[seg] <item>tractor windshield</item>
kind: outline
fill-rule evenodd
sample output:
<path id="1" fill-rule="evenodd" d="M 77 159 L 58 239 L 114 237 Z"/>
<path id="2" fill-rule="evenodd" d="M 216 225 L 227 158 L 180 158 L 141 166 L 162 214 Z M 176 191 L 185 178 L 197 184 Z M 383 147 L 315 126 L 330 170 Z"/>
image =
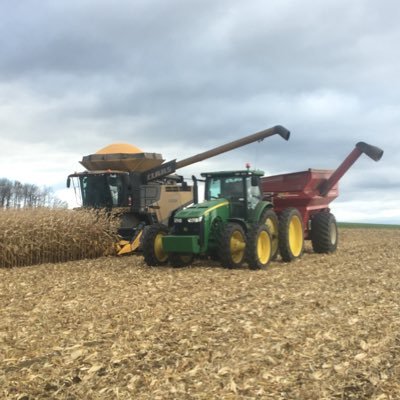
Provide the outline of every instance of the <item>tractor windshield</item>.
<path id="1" fill-rule="evenodd" d="M 214 177 L 207 179 L 206 184 L 206 191 L 205 196 L 206 200 L 210 200 L 220 198 L 232 199 L 233 198 L 240 199 L 244 200 L 245 196 L 244 188 L 245 186 L 245 182 L 243 177 L 236 177 L 228 176 L 226 177 Z"/>
<path id="2" fill-rule="evenodd" d="M 122 177 L 117 174 L 98 174 L 94 175 L 83 175 L 79 176 L 80 185 L 82 197 L 82 202 L 84 207 L 103 208 L 109 208 L 123 205 L 122 204 L 123 199 L 122 196 Z"/>

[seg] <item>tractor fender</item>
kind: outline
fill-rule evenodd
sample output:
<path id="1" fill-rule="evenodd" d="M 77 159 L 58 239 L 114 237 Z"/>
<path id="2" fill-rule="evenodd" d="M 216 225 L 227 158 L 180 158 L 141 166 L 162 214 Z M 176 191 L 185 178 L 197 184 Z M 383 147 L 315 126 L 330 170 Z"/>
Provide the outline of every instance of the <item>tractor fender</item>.
<path id="1" fill-rule="evenodd" d="M 251 222 L 255 223 L 259 221 L 261 217 L 261 216 L 266 209 L 273 209 L 273 205 L 271 202 L 265 201 L 260 201 L 257 205 L 253 213 L 252 220 Z"/>
<path id="2" fill-rule="evenodd" d="M 229 222 L 231 222 L 239 224 L 244 230 L 246 233 L 248 229 L 248 227 L 244 221 L 244 220 L 237 218 L 230 218 L 226 221 Z"/>

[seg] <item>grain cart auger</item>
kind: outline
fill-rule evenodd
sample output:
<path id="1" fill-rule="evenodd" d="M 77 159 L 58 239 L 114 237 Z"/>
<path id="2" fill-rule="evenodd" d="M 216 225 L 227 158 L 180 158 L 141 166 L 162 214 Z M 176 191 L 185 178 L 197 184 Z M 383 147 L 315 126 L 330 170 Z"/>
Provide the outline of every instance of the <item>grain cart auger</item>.
<path id="1" fill-rule="evenodd" d="M 175 174 L 176 170 L 223 153 L 277 134 L 288 141 L 290 133 L 287 129 L 278 125 L 179 161 L 173 160 L 165 163 L 160 153 L 144 153 L 139 148 L 126 144 L 113 144 L 102 149 L 96 153 L 83 157 L 81 163 L 87 170 L 69 175 L 67 181 L 68 188 L 73 180 L 75 188 L 79 188 L 83 208 L 106 209 L 111 214 L 120 218 L 120 226 L 118 230 L 121 240 L 117 246 L 117 255 L 126 254 L 137 250 L 140 244 L 142 233 L 150 226 L 155 225 L 163 230 L 167 230 L 176 212 L 193 203 L 194 199 L 193 187 L 184 182 L 183 177 Z M 159 235 L 147 236 L 158 250 Z M 162 262 L 163 257 L 160 252 L 158 262 Z M 150 230 L 150 234 L 155 231 Z"/>
<path id="2" fill-rule="evenodd" d="M 313 249 L 317 253 L 331 253 L 336 250 L 338 242 L 338 229 L 334 215 L 330 212 L 329 203 L 338 196 L 338 182 L 360 156 L 364 153 L 375 161 L 380 161 L 384 150 L 360 141 L 335 171 L 329 170 L 308 169 L 304 171 L 261 178 L 261 183 L 264 199 L 271 201 L 274 205 L 274 209 L 279 217 L 279 231 L 276 236 L 281 256 L 284 261 L 291 261 L 301 256 L 304 248 L 304 240 L 311 240 Z"/>

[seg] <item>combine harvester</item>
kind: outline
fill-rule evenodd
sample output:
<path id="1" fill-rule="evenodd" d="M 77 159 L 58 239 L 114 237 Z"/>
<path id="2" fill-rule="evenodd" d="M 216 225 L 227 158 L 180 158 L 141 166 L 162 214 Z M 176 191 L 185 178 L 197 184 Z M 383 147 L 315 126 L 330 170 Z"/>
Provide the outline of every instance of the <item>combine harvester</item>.
<path id="1" fill-rule="evenodd" d="M 83 157 L 81 163 L 87 170 L 83 172 L 77 172 L 69 175 L 67 181 L 67 188 L 73 183 L 75 189 L 79 190 L 83 208 L 105 209 L 112 214 L 120 218 L 120 227 L 118 231 L 121 240 L 117 245 L 117 254 L 121 255 L 133 252 L 139 248 L 142 235 L 146 227 L 156 224 L 164 226 L 170 225 L 176 212 L 193 203 L 197 193 L 197 186 L 190 186 L 184 181 L 182 176 L 174 174 L 176 170 L 218 155 L 277 134 L 286 140 L 290 138 L 290 132 L 281 126 L 275 126 L 180 161 L 173 160 L 165 163 L 160 153 L 144 153 L 139 148 L 126 144 L 113 144 L 104 148 L 93 154 Z M 146 241 L 154 245 L 154 239 L 159 243 L 158 237 L 147 236 Z"/>
<path id="2" fill-rule="evenodd" d="M 162 265 L 168 262 L 175 267 L 190 264 L 195 256 L 209 256 L 220 261 L 223 266 L 229 268 L 239 267 L 246 262 L 252 270 L 265 268 L 271 260 L 275 258 L 279 252 L 283 261 L 291 261 L 302 256 L 305 239 L 311 240 L 315 253 L 330 253 L 336 251 L 338 240 L 338 231 L 335 217 L 330 212 L 329 203 L 338 196 L 338 182 L 363 152 L 377 162 L 382 156 L 384 151 L 361 141 L 335 171 L 310 169 L 305 171 L 262 178 L 264 172 L 246 170 L 203 173 L 205 180 L 205 202 L 194 205 L 176 213 L 169 228 L 158 223 L 150 227 L 144 239 L 143 252 L 147 265 Z"/>

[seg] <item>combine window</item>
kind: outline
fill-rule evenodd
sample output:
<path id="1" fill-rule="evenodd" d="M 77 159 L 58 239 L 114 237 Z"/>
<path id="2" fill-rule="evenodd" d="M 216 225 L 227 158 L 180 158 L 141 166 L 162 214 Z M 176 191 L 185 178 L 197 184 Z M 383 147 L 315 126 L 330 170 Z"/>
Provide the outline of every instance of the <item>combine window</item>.
<path id="1" fill-rule="evenodd" d="M 114 174 L 104 174 L 100 175 L 86 175 L 80 177 L 80 183 L 82 195 L 83 206 L 98 208 L 109 208 L 122 205 L 123 197 L 122 189 L 123 185 L 121 176 Z"/>

